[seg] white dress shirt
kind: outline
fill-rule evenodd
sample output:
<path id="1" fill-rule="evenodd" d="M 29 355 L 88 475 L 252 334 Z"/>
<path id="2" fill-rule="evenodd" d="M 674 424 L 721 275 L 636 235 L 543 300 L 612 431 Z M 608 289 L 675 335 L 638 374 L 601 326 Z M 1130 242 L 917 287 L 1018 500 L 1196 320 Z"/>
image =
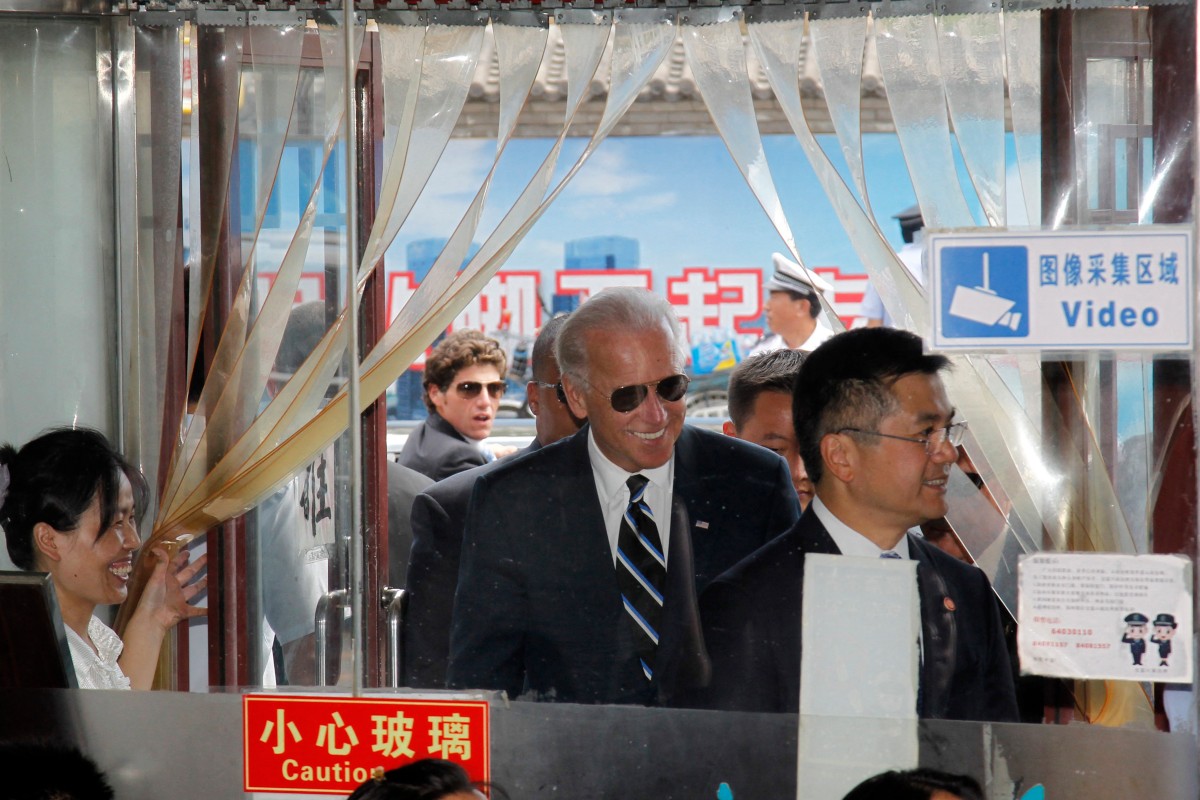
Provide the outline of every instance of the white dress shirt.
<path id="1" fill-rule="evenodd" d="M 616 563 L 620 524 L 629 502 L 630 493 L 626 483 L 632 475 L 641 474 L 649 480 L 643 496 L 644 501 L 650 508 L 659 533 L 664 557 L 669 558 L 669 543 L 674 456 L 665 464 L 657 468 L 631 473 L 611 462 L 601 451 L 595 441 L 593 432 L 589 427 L 588 438 L 589 457 L 612 554 L 614 568 Z"/>
<path id="2" fill-rule="evenodd" d="M 871 558 L 881 558 L 885 552 L 893 553 L 901 559 L 910 560 L 909 548 L 903 536 L 892 551 L 885 551 L 865 536 L 855 531 L 840 520 L 821 501 L 819 497 L 814 497 L 812 503 L 814 512 L 822 523 L 842 554 L 846 555 Z"/>

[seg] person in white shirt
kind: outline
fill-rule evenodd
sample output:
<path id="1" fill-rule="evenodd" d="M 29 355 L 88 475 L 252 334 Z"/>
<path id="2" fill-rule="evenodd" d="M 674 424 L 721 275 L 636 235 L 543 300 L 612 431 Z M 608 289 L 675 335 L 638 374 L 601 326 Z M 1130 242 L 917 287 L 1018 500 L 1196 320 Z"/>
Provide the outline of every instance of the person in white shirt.
<path id="1" fill-rule="evenodd" d="M 47 572 L 51 576 L 80 688 L 150 689 L 165 632 L 184 619 L 206 613 L 190 603 L 206 586 L 203 557 L 191 564 L 186 550 L 172 559 L 163 545 L 150 550 L 156 564 L 121 639 L 94 614 L 98 606 L 119 604 L 126 599 L 136 551 L 141 544 L 136 523 L 147 489 L 143 476 L 119 455 L 98 431 L 81 428 L 60 428 L 47 431 L 18 450 L 11 445 L 0 446 L 0 518 L 11 559 L 21 569 Z"/>
<path id="2" fill-rule="evenodd" d="M 916 281 L 923 284 L 924 280 L 923 258 L 924 240 L 924 224 L 919 205 L 915 205 L 893 216 L 899 221 L 904 246 L 896 252 L 900 260 Z M 860 308 L 862 317 L 866 319 L 865 327 L 893 327 L 893 321 L 883 305 L 882 299 L 873 283 L 868 283 Z"/>
<path id="3" fill-rule="evenodd" d="M 821 317 L 821 303 L 818 294 L 830 291 L 831 285 L 814 272 L 806 269 L 779 253 L 772 255 L 774 270 L 773 277 L 765 283 L 768 293 L 765 308 L 767 326 L 771 331 L 753 346 L 748 357 L 785 348 L 809 353 L 831 336 L 833 331 Z"/>

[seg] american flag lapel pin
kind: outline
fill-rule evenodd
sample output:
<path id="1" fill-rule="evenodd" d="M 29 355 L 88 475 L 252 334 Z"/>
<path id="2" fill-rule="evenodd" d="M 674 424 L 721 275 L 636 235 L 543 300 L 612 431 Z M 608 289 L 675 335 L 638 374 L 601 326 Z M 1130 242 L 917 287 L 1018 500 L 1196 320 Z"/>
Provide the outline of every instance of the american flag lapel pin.
<path id="1" fill-rule="evenodd" d="M 709 527 L 709 523 L 706 521 L 700 520 L 695 523 L 695 527 L 700 529 L 707 530 Z"/>

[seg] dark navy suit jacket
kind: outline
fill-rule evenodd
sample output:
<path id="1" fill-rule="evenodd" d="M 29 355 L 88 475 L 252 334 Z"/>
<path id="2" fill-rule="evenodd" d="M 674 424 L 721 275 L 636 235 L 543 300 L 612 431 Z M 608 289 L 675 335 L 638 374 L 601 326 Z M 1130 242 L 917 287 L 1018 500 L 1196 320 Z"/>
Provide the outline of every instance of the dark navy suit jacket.
<path id="1" fill-rule="evenodd" d="M 468 505 L 477 478 L 514 458 L 539 449 L 540 445 L 535 439 L 529 446 L 513 456 L 456 474 L 425 488 L 413 501 L 411 515 L 412 543 L 405 586 L 408 596 L 403 633 L 403 686 L 426 688 L 444 688 L 449 651 L 450 627 Z"/>
<path id="2" fill-rule="evenodd" d="M 454 688 L 497 688 L 512 696 L 580 703 L 670 704 L 684 691 L 707 682 L 708 668 L 697 615 L 696 594 L 713 578 L 795 522 L 800 508 L 785 463 L 774 453 L 733 438 L 685 425 L 675 447 L 674 500 L 670 513 L 656 512 L 658 520 L 670 519 L 667 582 L 654 682 L 647 682 L 638 664 L 630 623 L 623 609 L 614 564 L 589 458 L 587 426 L 577 434 L 483 474 L 476 481 L 467 522 L 453 620 L 448 685 Z"/>
<path id="3" fill-rule="evenodd" d="M 790 530 L 715 580 L 702 594 L 701 607 L 706 642 L 712 661 L 712 683 L 695 704 L 728 710 L 797 712 L 799 707 L 804 560 L 807 553 L 841 554 L 811 507 Z M 998 603 L 983 572 L 952 557 L 922 539 L 908 535 L 910 556 L 916 561 L 921 610 L 923 660 L 920 676 L 921 717 L 987 721 L 1017 721 L 1018 717 L 1011 667 L 1006 649 Z"/>
<path id="4" fill-rule="evenodd" d="M 397 460 L 401 465 L 417 471 L 436 481 L 489 462 L 477 442 L 467 440 L 447 421 L 434 411 L 419 425 L 410 434 Z"/>

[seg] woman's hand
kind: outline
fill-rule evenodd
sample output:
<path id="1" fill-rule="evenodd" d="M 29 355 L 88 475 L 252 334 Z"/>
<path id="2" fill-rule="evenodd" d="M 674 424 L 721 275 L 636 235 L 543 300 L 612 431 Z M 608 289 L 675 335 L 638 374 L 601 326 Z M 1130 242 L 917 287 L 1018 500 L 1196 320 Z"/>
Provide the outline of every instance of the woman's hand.
<path id="1" fill-rule="evenodd" d="M 166 547 L 160 544 L 151 549 L 150 554 L 156 558 L 157 562 L 141 596 L 136 614 L 152 621 L 165 632 L 184 619 L 206 615 L 207 609 L 193 605 L 192 601 L 206 588 L 207 575 L 200 575 L 206 564 L 206 554 L 192 563 L 188 550 L 182 549 L 172 560 Z"/>
<path id="2" fill-rule="evenodd" d="M 191 563 L 189 553 L 184 549 L 172 558 L 165 544 L 154 546 L 147 555 L 156 559 L 151 575 L 144 588 L 136 609 L 122 635 L 124 646 L 119 663 L 134 689 L 151 689 L 162 643 L 167 632 L 182 620 L 207 614 L 207 609 L 191 603 L 205 589 L 207 582 L 206 576 L 200 575 L 206 563 L 206 555 Z"/>

